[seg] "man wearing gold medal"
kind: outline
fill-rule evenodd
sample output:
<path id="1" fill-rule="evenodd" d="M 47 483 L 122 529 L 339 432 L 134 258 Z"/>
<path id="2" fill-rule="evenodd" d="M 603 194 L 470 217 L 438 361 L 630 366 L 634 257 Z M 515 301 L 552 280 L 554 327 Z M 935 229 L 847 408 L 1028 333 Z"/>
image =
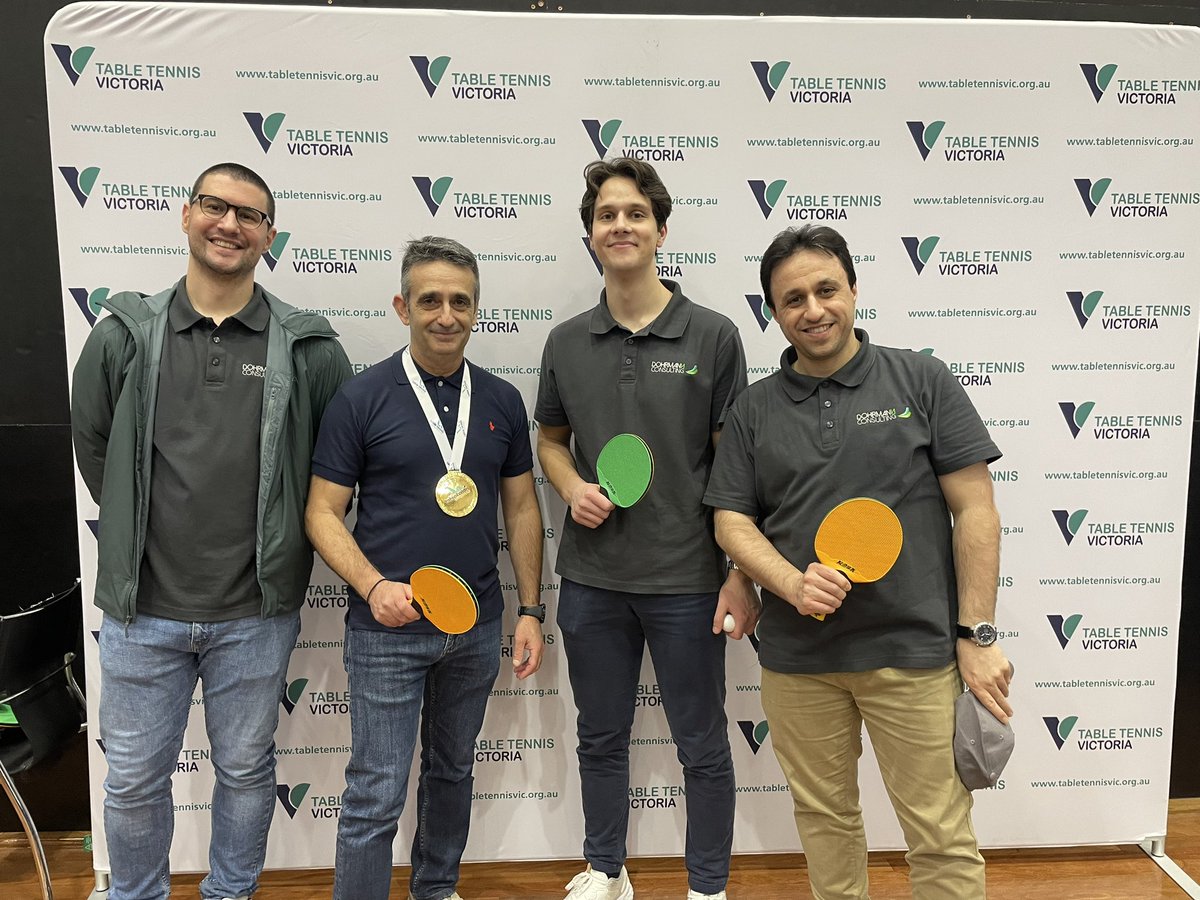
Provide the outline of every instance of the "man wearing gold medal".
<path id="1" fill-rule="evenodd" d="M 388 897 L 394 837 L 406 797 L 407 779 L 418 731 L 422 739 L 418 823 L 411 850 L 410 900 L 460 900 L 455 889 L 470 818 L 474 745 L 499 666 L 503 601 L 497 568 L 497 511 L 501 505 L 520 602 L 512 652 L 514 674 L 521 680 L 537 671 L 542 660 L 544 607 L 539 603 L 543 530 L 533 479 L 528 422 L 522 398 L 513 386 L 465 360 L 464 351 L 478 312 L 479 280 L 477 261 L 469 249 L 448 238 L 426 237 L 409 243 L 401 265 L 401 290 L 392 304 L 410 331 L 410 346 L 347 382 L 328 407 L 317 442 L 306 522 L 314 547 L 351 589 L 344 654 L 351 698 L 352 748 L 338 829 L 334 900 L 374 900 Z M 476 593 L 479 621 L 465 634 L 442 634 L 417 612 L 409 582 L 416 568 L 436 565 L 457 574 Z M 353 535 L 342 521 L 358 485 L 358 513 Z"/>
<path id="2" fill-rule="evenodd" d="M 660 694 L 683 771 L 687 808 L 686 862 L 690 900 L 724 900 L 732 842 L 735 785 L 725 712 L 724 618 L 731 614 L 736 639 L 751 630 L 758 611 L 752 585 L 737 571 L 726 577 L 725 558 L 715 544 L 711 516 L 701 502 L 724 413 L 746 383 L 745 359 L 737 328 L 727 317 L 689 301 L 677 284 L 657 278 L 656 252 L 666 239 L 672 197 L 651 165 L 638 160 L 623 158 L 591 163 L 585 171 L 586 189 L 580 213 L 593 252 L 603 268 L 604 287 L 598 306 L 555 327 L 545 347 L 535 416 L 539 423 L 538 453 L 544 472 L 569 507 L 555 569 L 562 577 L 557 620 L 563 639 L 575 701 L 587 868 L 568 884 L 568 900 L 632 900 L 634 893 L 624 867 L 629 809 L 629 745 L 643 651 L 649 646 Z M 597 457 L 608 439 L 623 433 L 637 434 L 653 455 L 653 480 L 644 497 L 630 508 L 616 508 L 597 483 Z"/>

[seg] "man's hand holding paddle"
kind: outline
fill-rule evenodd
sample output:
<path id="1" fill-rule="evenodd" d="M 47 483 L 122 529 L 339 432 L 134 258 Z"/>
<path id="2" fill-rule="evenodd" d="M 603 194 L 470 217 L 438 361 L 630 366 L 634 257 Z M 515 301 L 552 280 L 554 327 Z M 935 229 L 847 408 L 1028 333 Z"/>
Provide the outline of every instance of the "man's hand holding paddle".
<path id="1" fill-rule="evenodd" d="M 604 523 L 615 507 L 614 503 L 606 497 L 599 484 L 581 482 L 569 499 L 572 518 L 576 523 L 593 529 Z"/>
<path id="2" fill-rule="evenodd" d="M 820 618 L 835 612 L 840 608 L 851 588 L 851 582 L 842 571 L 819 562 L 813 562 L 802 572 L 797 570 L 789 586 L 791 590 L 783 597 L 801 613 Z"/>
<path id="3" fill-rule="evenodd" d="M 368 593 L 367 601 L 373 616 L 380 624 L 389 627 L 397 627 L 406 625 L 422 617 L 413 603 L 411 586 L 406 583 L 385 580 L 377 583 Z"/>

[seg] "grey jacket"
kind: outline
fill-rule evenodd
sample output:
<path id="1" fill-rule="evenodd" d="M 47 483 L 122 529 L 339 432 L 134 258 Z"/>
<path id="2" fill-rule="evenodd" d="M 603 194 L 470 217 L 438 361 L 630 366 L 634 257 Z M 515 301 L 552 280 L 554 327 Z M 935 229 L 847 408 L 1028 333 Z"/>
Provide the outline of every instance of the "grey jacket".
<path id="1" fill-rule="evenodd" d="M 101 302 L 113 314 L 96 322 L 73 371 L 71 407 L 72 431 L 79 468 L 90 493 L 100 507 L 95 605 L 125 623 L 134 619 L 148 517 L 152 451 L 160 358 L 167 325 L 167 312 L 176 286 L 152 296 L 126 291 Z M 314 562 L 303 524 L 313 446 L 323 412 L 341 384 L 351 375 L 350 364 L 326 318 L 299 311 L 263 290 L 270 314 L 261 426 L 256 542 L 257 577 L 263 594 L 262 616 L 268 617 L 300 609 Z"/>

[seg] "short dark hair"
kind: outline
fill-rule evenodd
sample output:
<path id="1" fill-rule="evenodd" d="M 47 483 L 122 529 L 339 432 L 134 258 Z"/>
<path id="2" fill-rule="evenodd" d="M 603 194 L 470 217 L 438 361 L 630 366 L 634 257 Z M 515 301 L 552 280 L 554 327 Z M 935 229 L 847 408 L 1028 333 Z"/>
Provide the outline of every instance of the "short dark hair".
<path id="1" fill-rule="evenodd" d="M 262 177 L 249 168 L 241 164 L 233 162 L 223 162 L 211 166 L 202 172 L 195 181 L 190 196 L 190 200 L 194 200 L 201 191 L 202 184 L 207 176 L 214 174 L 225 175 L 235 180 L 250 183 L 263 191 L 267 199 L 267 209 L 263 211 L 274 225 L 276 213 L 275 200 L 272 192 Z"/>
<path id="2" fill-rule="evenodd" d="M 775 308 L 770 288 L 771 277 L 776 268 L 795 253 L 812 250 L 834 257 L 840 261 L 848 279 L 848 286 L 853 288 L 857 282 L 853 261 L 845 240 L 839 232 L 827 226 L 808 223 L 798 228 L 788 228 L 776 235 L 763 255 L 760 267 L 760 280 L 765 297 L 771 309 Z"/>
<path id="3" fill-rule="evenodd" d="M 472 273 L 475 279 L 474 302 L 478 305 L 480 293 L 480 280 L 478 263 L 474 253 L 462 244 L 450 238 L 429 235 L 410 241 L 405 250 L 401 266 L 401 294 L 407 304 L 409 300 L 411 269 L 415 266 L 426 263 L 440 261 L 467 269 Z"/>
<path id="4" fill-rule="evenodd" d="M 580 205 L 580 214 L 586 233 L 591 236 L 596 199 L 604 182 L 615 176 L 625 177 L 634 181 L 638 189 L 649 201 L 659 230 L 664 226 L 670 214 L 672 206 L 671 196 L 653 166 L 646 162 L 628 157 L 620 157 L 610 160 L 597 160 L 589 164 L 584 171 L 586 188 Z"/>

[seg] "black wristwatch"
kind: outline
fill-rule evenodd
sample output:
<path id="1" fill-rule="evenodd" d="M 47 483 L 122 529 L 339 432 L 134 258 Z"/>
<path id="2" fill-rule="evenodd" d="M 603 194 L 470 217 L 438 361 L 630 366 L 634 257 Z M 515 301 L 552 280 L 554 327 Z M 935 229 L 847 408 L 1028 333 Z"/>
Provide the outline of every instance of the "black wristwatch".
<path id="1" fill-rule="evenodd" d="M 973 626 L 956 625 L 957 638 L 970 640 L 980 647 L 987 647 L 997 642 L 998 632 L 994 624 L 987 622 L 980 622 Z"/>
<path id="2" fill-rule="evenodd" d="M 544 603 L 531 606 L 518 606 L 518 616 L 530 616 L 536 619 L 541 623 L 544 623 L 546 614 L 546 607 Z"/>

